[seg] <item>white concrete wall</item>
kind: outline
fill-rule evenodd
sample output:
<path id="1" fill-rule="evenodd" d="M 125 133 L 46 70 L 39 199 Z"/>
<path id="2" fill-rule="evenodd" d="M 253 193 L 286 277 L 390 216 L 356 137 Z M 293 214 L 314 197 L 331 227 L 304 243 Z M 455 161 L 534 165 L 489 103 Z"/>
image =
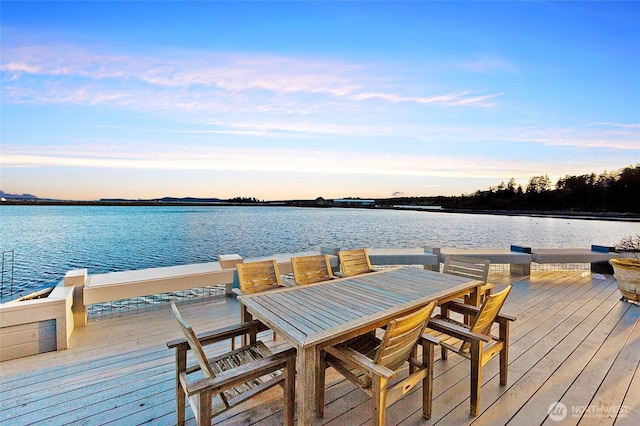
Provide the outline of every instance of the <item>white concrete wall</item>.
<path id="1" fill-rule="evenodd" d="M 65 287 L 58 285 L 47 298 L 19 301 L 13 301 L 0 305 L 0 361 L 23 357 L 45 352 L 66 349 L 74 326 L 72 313 L 73 293 L 73 288 Z"/>

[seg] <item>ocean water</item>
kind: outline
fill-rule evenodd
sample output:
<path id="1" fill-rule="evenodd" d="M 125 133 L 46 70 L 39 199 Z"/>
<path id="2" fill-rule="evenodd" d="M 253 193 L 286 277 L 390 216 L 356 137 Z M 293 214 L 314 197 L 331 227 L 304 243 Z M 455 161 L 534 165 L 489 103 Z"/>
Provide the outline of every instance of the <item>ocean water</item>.
<path id="1" fill-rule="evenodd" d="M 398 248 L 409 247 L 508 248 L 512 243 L 541 248 L 588 248 L 591 244 L 614 245 L 624 236 L 640 233 L 640 223 L 590 220 L 443 213 L 439 212 L 330 208 L 178 206 L 5 206 L 0 206 L 0 252 L 13 251 L 13 293 L 58 284 L 68 270 L 86 268 L 90 274 L 215 261 L 218 255 L 236 253 L 246 258 L 277 253 L 316 250 L 321 245 L 346 249 L 361 247 Z M 10 255 L 5 252 L 4 279 L 4 293 L 8 288 Z"/>

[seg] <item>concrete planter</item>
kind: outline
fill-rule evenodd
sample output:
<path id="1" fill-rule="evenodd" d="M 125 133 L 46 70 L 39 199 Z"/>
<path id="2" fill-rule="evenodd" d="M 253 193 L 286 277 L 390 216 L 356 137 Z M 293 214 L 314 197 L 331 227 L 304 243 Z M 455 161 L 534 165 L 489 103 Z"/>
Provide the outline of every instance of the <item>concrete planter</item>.
<path id="1" fill-rule="evenodd" d="M 612 259 L 608 262 L 614 267 L 614 276 L 617 281 L 618 287 L 622 295 L 623 300 L 636 303 L 640 302 L 640 259 L 622 258 Z"/>
<path id="2" fill-rule="evenodd" d="M 73 296 L 73 287 L 65 287 L 61 284 L 53 288 L 38 292 L 0 305 L 0 340 L 2 344 L 0 348 L 0 361 L 4 361 L 46 352 L 66 349 L 74 326 L 72 310 Z"/>

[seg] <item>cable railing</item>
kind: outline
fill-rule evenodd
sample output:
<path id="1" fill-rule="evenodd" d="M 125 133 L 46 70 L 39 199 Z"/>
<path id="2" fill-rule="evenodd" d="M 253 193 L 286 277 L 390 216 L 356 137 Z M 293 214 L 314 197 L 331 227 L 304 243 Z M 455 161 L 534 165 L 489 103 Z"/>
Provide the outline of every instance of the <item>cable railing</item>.
<path id="1" fill-rule="evenodd" d="M 87 310 L 88 318 L 95 318 L 106 315 L 118 314 L 140 309 L 152 309 L 166 305 L 172 301 L 179 301 L 200 300 L 213 297 L 225 297 L 225 285 L 216 285 L 190 289 L 150 295 L 98 303 L 89 305 Z"/>

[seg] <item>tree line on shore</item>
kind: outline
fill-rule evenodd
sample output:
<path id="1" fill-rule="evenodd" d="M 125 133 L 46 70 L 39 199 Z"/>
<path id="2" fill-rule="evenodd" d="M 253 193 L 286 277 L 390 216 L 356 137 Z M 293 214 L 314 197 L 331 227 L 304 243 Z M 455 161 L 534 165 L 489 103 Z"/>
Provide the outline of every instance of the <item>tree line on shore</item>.
<path id="1" fill-rule="evenodd" d="M 565 176 L 553 184 L 547 175 L 532 176 L 525 188 L 517 184 L 513 178 L 496 186 L 467 195 L 447 197 L 418 197 L 398 199 L 380 200 L 380 205 L 405 204 L 409 201 L 414 204 L 436 204 L 449 209 L 492 210 L 513 210 L 567 211 L 640 213 L 640 163 L 635 166 L 629 166 L 619 170 L 599 174 L 593 173 L 577 176 Z"/>
<path id="2" fill-rule="evenodd" d="M 380 199 L 375 199 L 371 206 L 355 203 L 348 207 L 363 207 L 392 208 L 396 206 L 439 206 L 444 209 L 455 210 L 531 211 L 566 211 L 604 213 L 627 213 L 640 214 L 640 163 L 611 172 L 593 173 L 576 176 L 565 176 L 553 184 L 548 175 L 532 176 L 526 187 L 518 184 L 514 178 L 490 188 L 459 196 L 409 197 L 399 197 Z M 284 205 L 314 207 L 335 207 L 333 200 L 326 200 L 320 196 L 314 200 L 290 200 L 275 202 L 265 202 L 253 197 L 237 197 L 226 200 L 215 198 L 180 198 L 166 197 L 161 199 L 145 200 L 103 199 L 96 201 L 75 201 L 42 199 L 28 194 L 18 195 L 6 194 L 0 190 L 4 204 L 88 204 L 103 205 L 107 204 L 120 205 L 194 205 L 198 204 L 237 205 Z"/>

